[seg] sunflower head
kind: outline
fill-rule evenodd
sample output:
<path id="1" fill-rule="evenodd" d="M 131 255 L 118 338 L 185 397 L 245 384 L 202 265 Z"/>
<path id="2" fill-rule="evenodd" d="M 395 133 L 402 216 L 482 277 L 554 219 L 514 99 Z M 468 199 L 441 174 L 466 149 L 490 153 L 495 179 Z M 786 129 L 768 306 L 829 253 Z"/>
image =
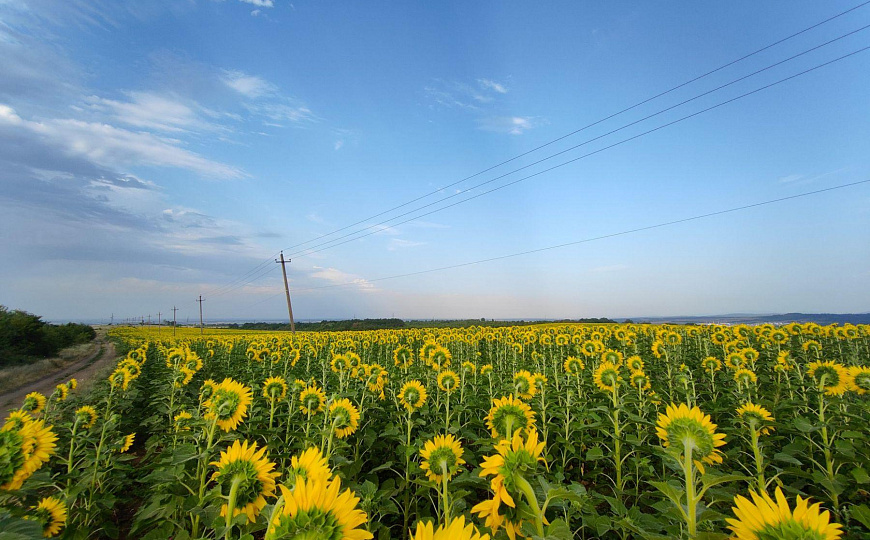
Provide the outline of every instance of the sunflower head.
<path id="1" fill-rule="evenodd" d="M 705 371 L 711 375 L 716 372 L 720 370 L 722 365 L 721 361 L 717 358 L 712 356 L 708 356 L 702 360 L 701 364 Z"/>
<path id="2" fill-rule="evenodd" d="M 795 509 L 791 509 L 781 489 L 777 487 L 775 493 L 775 500 L 766 493 L 750 492 L 751 500 L 739 495 L 735 497 L 733 510 L 735 517 L 727 520 L 736 540 L 838 540 L 842 535 L 841 525 L 831 522 L 829 512 L 821 510 L 820 502 L 810 506 L 809 501 L 797 495 Z"/>
<path id="3" fill-rule="evenodd" d="M 480 367 L 480 368 L 479 372 L 481 376 L 484 376 L 491 377 L 493 373 L 493 366 L 490 364 L 485 364 Z"/>
<path id="4" fill-rule="evenodd" d="M 755 373 L 750 370 L 746 368 L 738 368 L 734 373 L 734 379 L 740 386 L 747 387 L 757 382 L 757 377 Z"/>
<path id="5" fill-rule="evenodd" d="M 65 504 L 61 499 L 54 497 L 45 497 L 36 506 L 32 508 L 33 513 L 27 518 L 38 521 L 42 527 L 43 537 L 48 538 L 53 537 L 59 534 L 66 523 L 67 519 L 67 508 Z"/>
<path id="6" fill-rule="evenodd" d="M 367 514 L 358 508 L 359 500 L 350 489 L 341 490 L 341 483 L 339 477 L 328 480 L 315 480 L 311 479 L 298 483 L 292 490 L 283 485 L 280 486 L 284 502 L 282 507 L 276 509 L 267 529 L 265 540 L 288 540 L 295 539 L 328 540 L 365 540 L 372 539 L 373 535 L 364 529 L 358 528 L 367 523 Z"/>
<path id="7" fill-rule="evenodd" d="M 487 425 L 491 432 L 493 438 L 502 439 L 506 439 L 511 437 L 515 431 L 525 429 L 534 426 L 534 413 L 528 404 L 510 395 L 510 396 L 493 400 L 493 404 L 486 418 Z"/>
<path id="8" fill-rule="evenodd" d="M 854 391 L 860 395 L 870 392 L 870 367 L 860 366 L 855 366 L 850 369 L 851 380 Z"/>
<path id="9" fill-rule="evenodd" d="M 421 469 L 425 471 L 428 478 L 434 482 L 439 483 L 443 481 L 445 473 L 447 481 L 451 479 L 466 462 L 462 459 L 463 451 L 458 440 L 452 434 L 446 435 L 437 435 L 432 439 L 426 442 L 420 453 L 422 460 Z"/>
<path id="10" fill-rule="evenodd" d="M 122 441 L 119 449 L 119 453 L 124 453 L 128 451 L 131 447 L 135 439 L 135 432 L 130 434 L 126 435 Z"/>
<path id="11" fill-rule="evenodd" d="M 595 371 L 593 376 L 596 386 L 602 391 L 613 391 L 622 379 L 619 373 L 619 369 L 618 365 L 604 360 Z"/>
<path id="12" fill-rule="evenodd" d="M 427 398 L 427 393 L 424 385 L 419 380 L 413 380 L 405 383 L 402 388 L 398 396 L 401 403 L 409 412 L 413 412 L 421 407 Z"/>
<path id="13" fill-rule="evenodd" d="M 174 418 L 175 431 L 190 431 L 190 425 L 192 422 L 192 415 L 188 412 L 183 410 L 176 414 Z"/>
<path id="14" fill-rule="evenodd" d="M 477 366 L 472 362 L 468 361 L 464 361 L 461 366 L 463 374 L 470 375 L 475 375 L 477 372 Z"/>
<path id="15" fill-rule="evenodd" d="M 38 392 L 31 392 L 25 396 L 21 409 L 35 415 L 41 412 L 45 406 L 46 402 L 46 397 L 42 394 Z"/>
<path id="16" fill-rule="evenodd" d="M 360 418 L 360 413 L 350 400 L 343 398 L 333 402 L 329 409 L 329 414 L 332 421 L 332 425 L 336 436 L 340 438 L 345 438 L 356 432 Z"/>
<path id="17" fill-rule="evenodd" d="M 704 467 L 702 461 L 710 464 L 721 463 L 723 458 L 718 448 L 725 444 L 725 435 L 716 433 L 717 426 L 711 422 L 709 415 L 703 413 L 697 406 L 690 408 L 685 404 L 676 405 L 671 403 L 666 409 L 665 413 L 659 415 L 656 431 L 664 447 L 681 461 L 688 451 L 699 470 L 704 474 Z"/>
<path id="18" fill-rule="evenodd" d="M 629 380 L 632 386 L 642 392 L 650 391 L 651 385 L 649 376 L 642 370 L 638 370 L 631 373 Z"/>
<path id="19" fill-rule="evenodd" d="M 69 392 L 69 388 L 65 382 L 61 384 L 56 385 L 54 395 L 56 396 L 56 400 L 59 402 L 66 400 L 68 396 Z"/>
<path id="20" fill-rule="evenodd" d="M 293 490 L 297 484 L 310 480 L 320 482 L 326 482 L 331 475 L 327 460 L 321 453 L 317 447 L 310 447 L 298 455 L 294 455 L 291 459 L 290 469 L 286 471 L 288 478 L 286 484 Z"/>
<path id="21" fill-rule="evenodd" d="M 263 396 L 271 402 L 274 402 L 282 400 L 286 397 L 288 387 L 284 378 L 275 376 L 276 377 L 271 377 L 266 380 L 263 385 Z"/>
<path id="22" fill-rule="evenodd" d="M 395 365 L 405 368 L 410 367 L 413 363 L 414 358 L 411 349 L 406 346 L 402 345 L 394 350 L 393 356 Z"/>
<path id="23" fill-rule="evenodd" d="M 533 377 L 533 387 L 539 392 L 543 393 L 545 389 L 546 385 L 548 381 L 547 377 L 541 373 L 534 373 L 532 377 Z"/>
<path id="24" fill-rule="evenodd" d="M 565 361 L 563 365 L 566 373 L 571 374 L 569 375 L 579 376 L 582 372 L 585 366 L 582 360 L 576 357 L 572 356 L 568 356 Z"/>
<path id="25" fill-rule="evenodd" d="M 307 387 L 300 393 L 299 399 L 301 404 L 300 408 L 303 413 L 308 415 L 312 415 L 322 411 L 326 403 L 326 395 L 323 389 L 316 386 L 316 385 Z"/>
<path id="26" fill-rule="evenodd" d="M 633 372 L 638 371 L 643 371 L 644 367 L 644 362 L 642 358 L 638 355 L 634 355 L 629 357 L 625 361 L 625 365 L 629 370 Z"/>
<path id="27" fill-rule="evenodd" d="M 502 503 L 513 509 L 517 508 L 515 499 L 520 497 L 522 485 L 534 475 L 539 461 L 544 461 L 542 454 L 545 446 L 545 442 L 539 442 L 537 431 L 532 428 L 524 433 L 517 430 L 511 440 L 502 440 L 495 447 L 496 454 L 485 457 L 481 465 L 482 471 L 478 474 L 482 477 L 491 476 L 490 486 L 494 494 L 493 500 L 479 504 L 471 510 L 483 517 L 490 516 L 486 523 L 496 530 L 502 519 L 497 512 Z"/>
<path id="28" fill-rule="evenodd" d="M 460 383 L 458 375 L 453 370 L 446 370 L 439 372 L 437 378 L 437 386 L 443 391 L 449 394 L 454 392 L 458 387 Z"/>
<path id="29" fill-rule="evenodd" d="M 247 411 L 253 400 L 252 389 L 228 377 L 216 387 L 213 394 L 205 404 L 207 411 L 205 418 L 209 420 L 216 421 L 218 426 L 226 432 L 236 429 L 247 415 Z"/>
<path id="30" fill-rule="evenodd" d="M 774 428 L 771 424 L 775 421 L 770 412 L 765 408 L 748 401 L 736 410 L 740 420 L 760 434 L 765 435 L 769 434 Z"/>
<path id="31" fill-rule="evenodd" d="M 275 465 L 265 457 L 266 447 L 257 450 L 257 443 L 250 444 L 246 439 L 241 445 L 237 439 L 233 445 L 221 453 L 219 461 L 210 463 L 218 469 L 211 478 L 221 486 L 221 492 L 229 494 L 234 486 L 236 487 L 236 498 L 233 517 L 242 513 L 246 514 L 250 522 L 255 521 L 258 514 L 266 504 L 266 497 L 274 496 L 276 487 L 275 480 L 281 473 L 273 472 Z M 229 509 L 227 504 L 223 504 L 220 514 L 225 517 Z"/>
<path id="32" fill-rule="evenodd" d="M 522 370 L 514 374 L 513 381 L 513 387 L 517 395 L 520 399 L 529 400 L 535 395 L 536 391 L 536 387 L 535 387 L 532 374 L 526 370 Z"/>
<path id="33" fill-rule="evenodd" d="M 98 417 L 97 411 L 91 406 L 85 405 L 75 411 L 75 421 L 81 425 L 86 430 L 91 428 L 95 424 Z"/>
<path id="34" fill-rule="evenodd" d="M 418 524 L 414 533 L 411 537 L 411 540 L 489 540 L 490 536 L 487 534 L 480 534 L 471 523 L 466 524 L 464 515 L 450 521 L 448 525 L 439 525 L 437 530 L 431 521 Z"/>
<path id="35" fill-rule="evenodd" d="M 200 389 L 200 400 L 207 401 L 211 397 L 218 386 L 218 383 L 210 379 L 204 381 Z"/>
<path id="36" fill-rule="evenodd" d="M 815 379 L 818 385 L 819 390 L 823 391 L 828 395 L 836 396 L 843 394 L 852 386 L 851 375 L 848 369 L 841 364 L 831 361 L 816 361 L 809 364 L 809 375 Z"/>
<path id="37" fill-rule="evenodd" d="M 623 361 L 623 353 L 613 350 L 609 349 L 603 352 L 600 359 L 602 363 L 607 362 L 617 365 L 621 365 Z"/>

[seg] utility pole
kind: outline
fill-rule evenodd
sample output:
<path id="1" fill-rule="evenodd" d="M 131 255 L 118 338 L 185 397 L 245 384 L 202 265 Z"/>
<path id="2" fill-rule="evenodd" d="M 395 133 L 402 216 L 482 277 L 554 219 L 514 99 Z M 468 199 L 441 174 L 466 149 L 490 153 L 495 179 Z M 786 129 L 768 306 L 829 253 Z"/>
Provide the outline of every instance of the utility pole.
<path id="1" fill-rule="evenodd" d="M 202 304 L 203 300 L 201 295 L 199 295 L 199 297 L 197 301 L 199 304 L 200 318 L 200 322 L 201 336 L 203 333 L 203 317 Z"/>
<path id="2" fill-rule="evenodd" d="M 158 314 L 158 335 L 159 337 L 161 324 L 162 324 L 161 319 L 162 312 L 159 311 Z"/>
<path id="3" fill-rule="evenodd" d="M 177 324 L 176 323 L 176 313 L 177 309 L 174 305 L 172 309 L 173 311 L 173 338 L 175 337 L 176 333 Z"/>
<path id="4" fill-rule="evenodd" d="M 280 260 L 276 259 L 275 263 L 281 263 L 284 282 L 285 292 L 287 303 L 289 317 L 291 329 L 291 332 L 295 334 L 295 324 L 293 315 L 286 270 L 286 263 L 292 262 L 289 260 L 285 260 L 283 254 L 283 250 L 280 253 Z"/>
<path id="5" fill-rule="evenodd" d="M 110 326 L 113 325 L 113 321 L 114 315 L 112 312 L 110 320 Z"/>

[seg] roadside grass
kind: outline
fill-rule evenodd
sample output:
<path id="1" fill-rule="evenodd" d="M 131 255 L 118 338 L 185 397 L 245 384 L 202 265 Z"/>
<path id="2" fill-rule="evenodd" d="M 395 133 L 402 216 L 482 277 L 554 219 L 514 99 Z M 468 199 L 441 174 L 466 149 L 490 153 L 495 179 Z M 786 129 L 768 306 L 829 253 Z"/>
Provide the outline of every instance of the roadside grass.
<path id="1" fill-rule="evenodd" d="M 73 346 L 62 350 L 57 357 L 42 359 L 26 365 L 15 366 L 0 370 L 0 392 L 11 391 L 49 376 L 83 360 L 93 353 L 93 342 Z M 92 361 L 97 361 L 103 354 L 99 354 Z M 104 350 L 101 345 L 100 352 Z"/>

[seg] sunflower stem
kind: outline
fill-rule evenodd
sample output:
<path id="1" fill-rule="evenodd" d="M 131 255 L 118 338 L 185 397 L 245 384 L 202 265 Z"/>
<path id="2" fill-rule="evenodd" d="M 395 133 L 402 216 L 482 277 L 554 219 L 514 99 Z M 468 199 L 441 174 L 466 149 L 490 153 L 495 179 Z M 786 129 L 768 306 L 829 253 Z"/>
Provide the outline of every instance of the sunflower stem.
<path id="1" fill-rule="evenodd" d="M 528 504 L 535 515 L 535 524 L 537 533 L 540 537 L 544 535 L 543 514 L 532 487 L 526 479 L 518 474 L 515 477 L 516 484 L 518 488 L 523 494 Z"/>
<path id="2" fill-rule="evenodd" d="M 692 459 L 694 444 L 692 440 L 688 438 L 683 441 L 684 451 L 683 463 L 682 464 L 685 477 L 686 486 L 687 508 L 686 516 L 687 522 L 688 535 L 690 539 L 694 539 L 697 533 L 696 514 L 696 508 L 698 500 L 696 493 L 696 485 L 694 473 L 694 465 Z"/>
<path id="3" fill-rule="evenodd" d="M 229 539 L 232 526 L 239 488 L 241 483 L 244 479 L 244 475 L 237 474 L 233 478 L 228 498 L 227 511 L 226 510 L 225 523 L 226 527 L 224 537 L 225 539 Z"/>

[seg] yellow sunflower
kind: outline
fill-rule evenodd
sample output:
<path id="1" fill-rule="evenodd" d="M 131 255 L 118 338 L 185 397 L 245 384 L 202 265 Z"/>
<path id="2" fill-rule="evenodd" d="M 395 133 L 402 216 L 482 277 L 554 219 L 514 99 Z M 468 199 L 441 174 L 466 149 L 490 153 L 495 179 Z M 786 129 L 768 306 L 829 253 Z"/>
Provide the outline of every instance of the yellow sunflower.
<path id="1" fill-rule="evenodd" d="M 0 448 L 9 452 L 0 463 L 0 490 L 14 491 L 21 488 L 24 482 L 37 470 L 50 459 L 55 450 L 57 437 L 52 430 L 52 426 L 45 426 L 44 420 L 33 420 L 25 413 L 17 412 L 12 413 L 0 432 Z"/>
<path id="2" fill-rule="evenodd" d="M 122 444 L 119 450 L 119 453 L 124 453 L 128 451 L 131 447 L 134 441 L 135 437 L 135 433 L 133 433 L 125 436 Z"/>
<path id="3" fill-rule="evenodd" d="M 672 404 L 667 406 L 666 413 L 659 415 L 656 431 L 664 447 L 677 454 L 677 458 L 681 461 L 687 450 L 691 453 L 691 457 L 701 473 L 704 474 L 704 467 L 701 461 L 711 464 L 721 463 L 723 459 L 722 453 L 717 449 L 725 444 L 725 435 L 716 433 L 717 426 L 711 422 L 709 415 L 703 413 L 697 406 L 690 408 L 685 404 L 676 405 Z"/>
<path id="4" fill-rule="evenodd" d="M 485 364 L 480 367 L 480 368 L 479 372 L 481 376 L 492 376 L 493 372 L 493 366 L 490 364 Z"/>
<path id="5" fill-rule="evenodd" d="M 725 362 L 729 369 L 736 370 L 741 368 L 746 364 L 746 359 L 741 352 L 730 352 L 726 357 Z"/>
<path id="6" fill-rule="evenodd" d="M 493 438 L 510 438 L 516 430 L 521 430 L 535 426 L 534 413 L 528 404 L 510 395 L 510 396 L 493 400 L 493 404 L 486 418 L 486 422 Z"/>
<path id="7" fill-rule="evenodd" d="M 773 431 L 774 427 L 770 424 L 774 423 L 774 419 L 770 412 L 765 408 L 750 402 L 747 402 L 737 409 L 736 411 L 741 421 L 754 428 L 759 434 L 766 435 Z"/>
<path id="8" fill-rule="evenodd" d="M 409 412 L 413 412 L 421 407 L 427 398 L 427 393 L 424 385 L 419 380 L 413 380 L 405 383 L 402 388 L 398 396 L 401 403 Z"/>
<path id="9" fill-rule="evenodd" d="M 471 523 L 466 525 L 464 515 L 452 520 L 448 526 L 442 524 L 436 530 L 432 522 L 418 524 L 411 540 L 489 540 L 490 536 L 487 534 L 480 534 Z"/>
<path id="10" fill-rule="evenodd" d="M 232 494 L 235 489 L 235 505 L 233 511 L 233 517 L 243 513 L 247 515 L 250 522 L 254 522 L 258 514 L 266 504 L 266 497 L 274 497 L 276 488 L 275 479 L 281 474 L 273 471 L 275 465 L 265 457 L 266 447 L 257 450 L 257 444 L 245 441 L 241 445 L 237 439 L 233 445 L 221 453 L 219 460 L 209 464 L 218 468 L 211 478 L 220 484 L 222 493 Z M 229 509 L 227 504 L 222 504 L 221 516 L 226 516 Z"/>
<path id="11" fill-rule="evenodd" d="M 283 400 L 286 396 L 288 387 L 285 379 L 281 377 L 270 377 L 264 382 L 262 395 L 270 401 L 270 402 Z"/>
<path id="12" fill-rule="evenodd" d="M 851 378 L 849 370 L 841 364 L 831 361 L 816 361 L 809 364 L 809 375 L 815 379 L 820 390 L 824 390 L 825 394 L 834 396 L 844 394 L 851 386 Z"/>
<path id="13" fill-rule="evenodd" d="M 329 412 L 335 434 L 340 438 L 346 438 L 356 431 L 360 418 L 360 414 L 357 408 L 346 397 L 333 402 L 330 406 Z"/>
<path id="14" fill-rule="evenodd" d="M 326 403 L 326 395 L 322 388 L 315 386 L 309 386 L 301 391 L 299 398 L 301 403 L 300 410 L 307 415 L 312 415 L 322 411 Z"/>
<path id="15" fill-rule="evenodd" d="M 401 345 L 394 350 L 393 356 L 395 365 L 405 368 L 410 367 L 413 363 L 413 352 L 407 346 Z"/>
<path id="16" fill-rule="evenodd" d="M 192 418 L 192 416 L 189 412 L 185 411 L 180 411 L 174 418 L 174 422 L 176 431 L 189 431 Z"/>
<path id="17" fill-rule="evenodd" d="M 38 392 L 31 392 L 25 396 L 21 409 L 35 415 L 40 413 L 44 409 L 46 402 L 46 397 L 42 394 Z"/>
<path id="18" fill-rule="evenodd" d="M 482 502 L 471 509 L 482 518 L 486 518 L 485 524 L 495 533 L 502 524 L 510 523 L 512 527 L 505 527 L 509 537 L 513 539 L 520 525 L 515 499 L 520 498 L 524 489 L 531 489 L 526 478 L 534 476 L 538 462 L 544 462 L 542 455 L 545 445 L 544 441 L 538 442 L 538 432 L 533 428 L 528 430 L 525 442 L 522 431 L 514 432 L 512 440 L 502 440 L 495 447 L 496 454 L 485 457 L 481 465 L 480 477 L 494 476 L 490 481 L 490 487 L 494 495 L 492 499 Z M 502 504 L 508 507 L 502 516 L 501 508 Z"/>
<path id="19" fill-rule="evenodd" d="M 128 389 L 130 383 L 133 378 L 132 375 L 128 369 L 124 367 L 119 367 L 109 376 L 109 381 L 112 388 L 119 388 L 125 391 Z"/>
<path id="20" fill-rule="evenodd" d="M 218 426 L 226 432 L 236 429 L 247 415 L 247 411 L 253 400 L 252 389 L 230 378 L 226 379 L 217 385 L 212 395 L 205 404 L 207 411 L 205 418 L 211 421 L 216 420 Z"/>
<path id="21" fill-rule="evenodd" d="M 536 388 L 535 388 L 532 374 L 526 370 L 522 370 L 514 374 L 513 381 L 513 386 L 517 396 L 521 399 L 528 400 L 534 396 L 536 392 Z"/>
<path id="22" fill-rule="evenodd" d="M 629 380 L 632 386 L 637 389 L 641 392 L 645 392 L 651 390 L 651 385 L 649 377 L 641 370 L 639 371 L 635 371 L 630 374 Z"/>
<path id="23" fill-rule="evenodd" d="M 624 363 L 627 368 L 632 372 L 643 371 L 645 365 L 643 360 L 639 355 L 634 355 L 627 358 Z"/>
<path id="24" fill-rule="evenodd" d="M 751 500 L 739 495 L 735 497 L 733 510 L 735 517 L 727 520 L 736 540 L 790 539 L 795 540 L 809 539 L 816 540 L 837 540 L 842 537 L 841 525 L 830 522 L 830 515 L 828 511 L 822 511 L 820 503 L 810 505 L 808 500 L 797 495 L 794 511 L 790 508 L 787 499 L 778 486 L 775 491 L 775 501 L 766 493 L 750 492 Z"/>
<path id="25" fill-rule="evenodd" d="M 60 533 L 67 521 L 67 508 L 65 503 L 57 497 L 45 497 L 39 502 L 37 506 L 31 508 L 35 512 L 28 518 L 38 521 L 42 526 L 43 537 L 48 538 L 56 536 Z"/>
<path id="26" fill-rule="evenodd" d="M 293 490 L 296 485 L 305 481 L 311 480 L 319 482 L 325 482 L 332 476 L 326 459 L 317 447 L 311 447 L 298 455 L 294 455 L 291 459 L 291 463 L 287 474 L 288 478 L 287 483 Z"/>
<path id="27" fill-rule="evenodd" d="M 444 370 L 439 373 L 437 379 L 437 386 L 443 391 L 449 394 L 455 391 L 459 384 L 459 379 L 456 373 L 451 370 Z"/>
<path id="28" fill-rule="evenodd" d="M 870 367 L 860 366 L 855 366 L 850 369 L 850 373 L 853 390 L 860 395 L 870 392 Z"/>
<path id="29" fill-rule="evenodd" d="M 96 423 L 98 416 L 97 411 L 92 407 L 86 404 L 75 411 L 75 421 L 82 425 L 83 429 L 90 429 Z"/>
<path id="30" fill-rule="evenodd" d="M 712 375 L 714 373 L 721 369 L 722 363 L 718 358 L 712 356 L 708 356 L 702 360 L 701 364 L 705 371 Z"/>
<path id="31" fill-rule="evenodd" d="M 617 365 L 621 365 L 623 361 L 623 354 L 617 351 L 608 349 L 602 353 L 601 358 L 602 363 L 607 362 Z"/>
<path id="32" fill-rule="evenodd" d="M 58 384 L 55 388 L 55 393 L 57 401 L 60 402 L 66 400 L 68 396 L 69 392 L 69 387 L 65 384 Z"/>
<path id="33" fill-rule="evenodd" d="M 576 357 L 572 356 L 568 356 L 564 362 L 563 367 L 564 365 L 565 372 L 571 375 L 578 376 L 583 370 L 585 366 L 582 360 Z"/>
<path id="34" fill-rule="evenodd" d="M 748 386 L 757 382 L 757 377 L 755 373 L 750 370 L 746 368 L 740 368 L 735 371 L 733 376 L 735 381 L 742 386 Z"/>
<path id="35" fill-rule="evenodd" d="M 358 508 L 359 500 L 350 489 L 341 490 L 340 478 L 334 478 L 328 481 L 307 480 L 296 485 L 295 489 L 291 490 L 281 484 L 280 488 L 284 500 L 283 507 L 276 508 L 266 533 L 265 540 L 290 540 L 302 538 L 321 538 L 347 540 L 366 540 L 374 538 L 371 533 L 359 527 L 367 523 L 367 514 Z"/>
<path id="36" fill-rule="evenodd" d="M 596 385 L 601 391 L 612 391 L 622 379 L 619 374 L 619 370 L 618 365 L 606 361 L 601 363 L 597 369 L 595 370 L 593 378 Z"/>
<path id="37" fill-rule="evenodd" d="M 463 450 L 458 440 L 452 434 L 446 435 L 437 435 L 432 439 L 426 442 L 420 453 L 422 459 L 421 468 L 430 480 L 437 483 L 443 482 L 445 473 L 448 481 L 459 471 L 460 466 L 466 464 L 462 458 Z"/>

